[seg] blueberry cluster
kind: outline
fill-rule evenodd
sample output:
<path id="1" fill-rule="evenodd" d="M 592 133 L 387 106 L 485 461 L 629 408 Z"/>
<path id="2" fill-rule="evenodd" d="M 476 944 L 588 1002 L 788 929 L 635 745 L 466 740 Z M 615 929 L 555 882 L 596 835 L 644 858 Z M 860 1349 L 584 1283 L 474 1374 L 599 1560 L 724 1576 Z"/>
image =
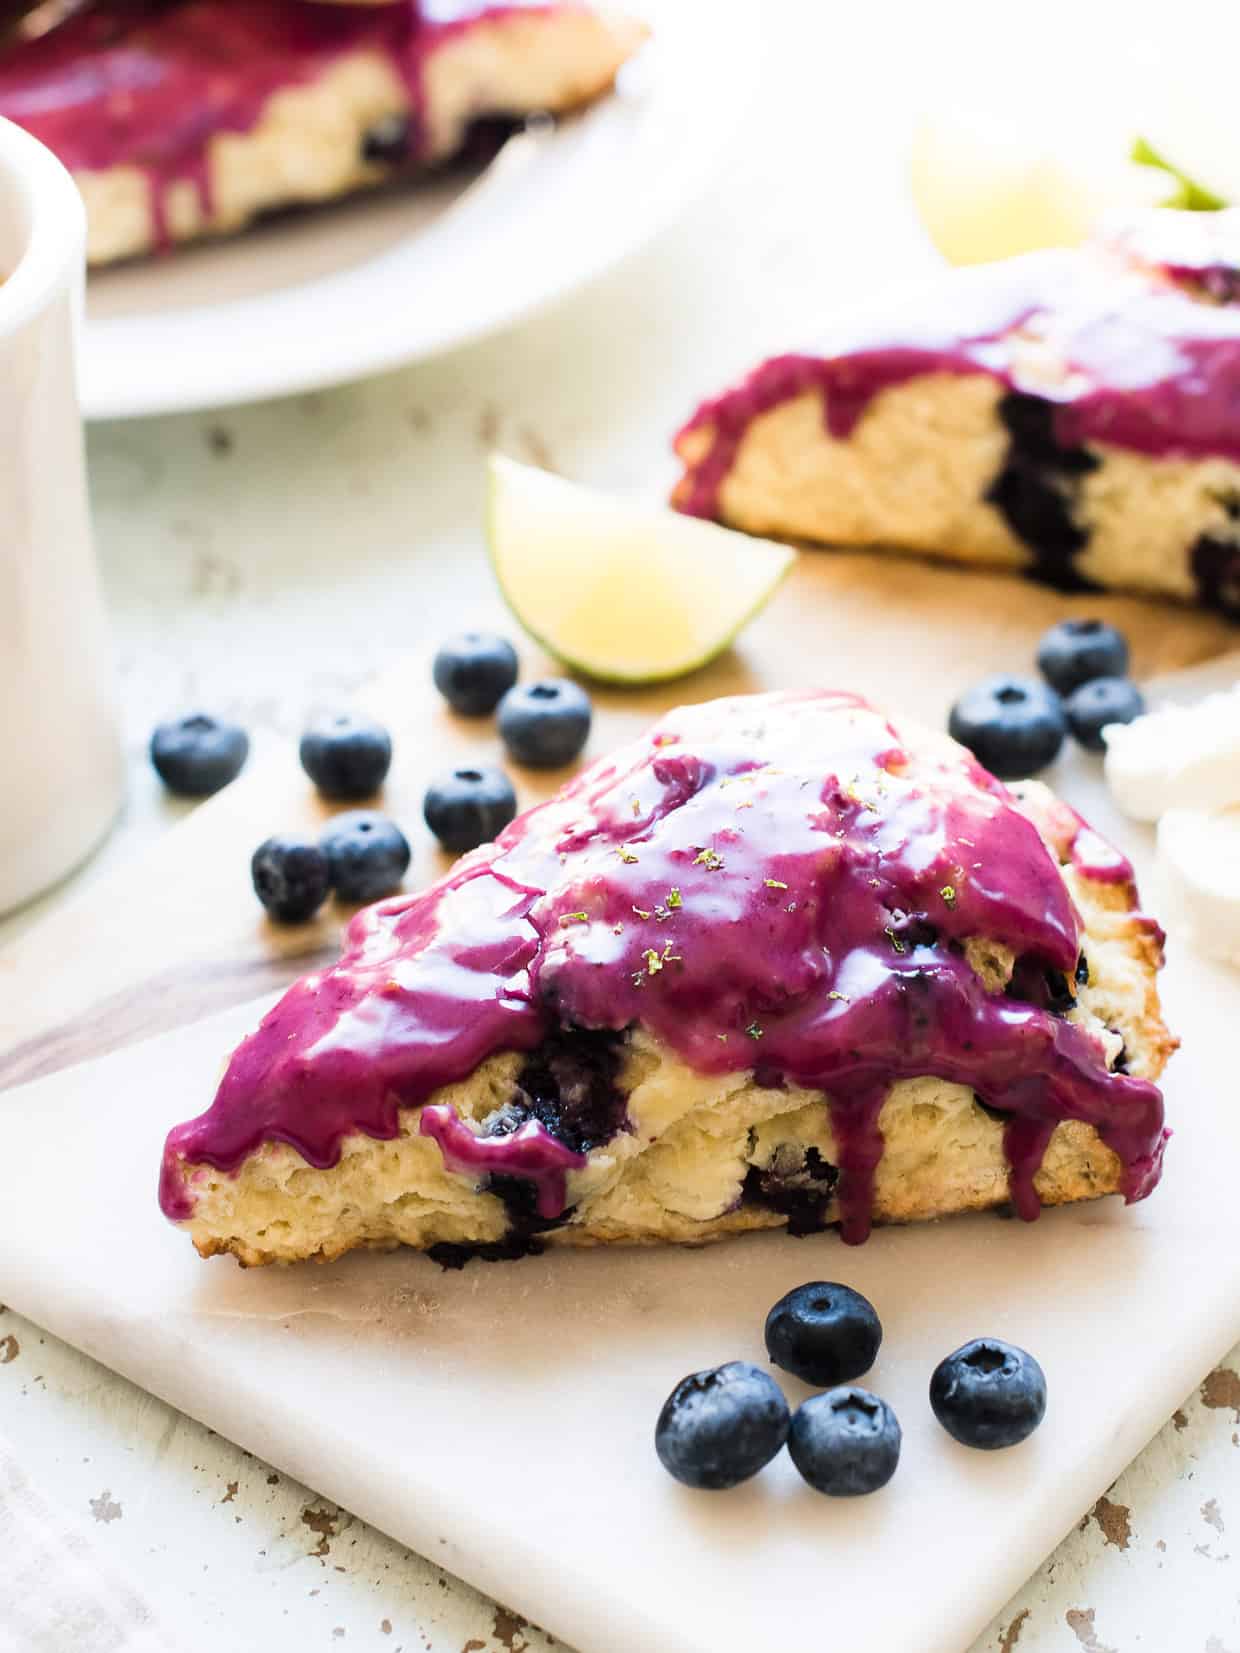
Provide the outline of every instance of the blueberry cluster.
<path id="1" fill-rule="evenodd" d="M 878 1490 L 893 1477 L 903 1441 L 899 1421 L 887 1402 L 854 1382 L 872 1367 L 882 1340 L 882 1327 L 873 1305 L 859 1293 L 839 1283 L 811 1282 L 790 1291 L 769 1311 L 765 1327 L 766 1348 L 772 1363 L 824 1391 L 807 1398 L 794 1413 L 771 1375 L 743 1360 L 688 1375 L 676 1386 L 662 1408 L 655 1430 L 655 1449 L 665 1468 L 681 1483 L 702 1490 L 726 1490 L 757 1474 L 786 1444 L 795 1467 L 810 1487 L 831 1497 L 859 1496 Z M 1038 1362 L 1023 1350 L 995 1339 L 978 1339 L 964 1345 L 939 1363 L 930 1380 L 930 1404 L 941 1425 L 961 1444 L 990 1451 L 1019 1443 L 1039 1425 L 1046 1408 L 1046 1381 Z"/>
<path id="2" fill-rule="evenodd" d="M 518 660 L 512 645 L 500 636 L 471 632 L 451 639 L 436 654 L 433 667 L 434 683 L 454 711 L 464 716 L 483 716 L 497 713 L 498 730 L 512 761 L 534 768 L 558 768 L 574 760 L 581 753 L 590 732 L 592 713 L 590 698 L 581 687 L 569 679 L 546 679 L 518 686 Z"/>
<path id="3" fill-rule="evenodd" d="M 1003 780 L 1028 778 L 1055 760 L 1069 732 L 1087 751 L 1104 751 L 1103 729 L 1109 724 L 1130 723 L 1146 709 L 1142 694 L 1127 675 L 1129 658 L 1128 642 L 1117 629 L 1098 619 L 1068 619 L 1051 628 L 1040 640 L 1036 657 L 1042 679 L 1004 674 L 991 677 L 973 686 L 952 707 L 948 730 L 990 771 Z"/>
<path id="4" fill-rule="evenodd" d="M 471 632 L 450 640 L 434 656 L 433 681 L 455 712 L 472 717 L 498 712 L 499 733 L 513 761 L 534 767 L 556 767 L 576 759 L 588 738 L 592 715 L 589 697 L 572 681 L 553 679 L 517 686 L 518 664 L 514 647 L 500 636 Z M 250 866 L 255 893 L 272 917 L 282 922 L 304 922 L 314 915 L 332 893 L 345 902 L 369 902 L 391 893 L 400 885 L 411 859 L 410 845 L 396 823 L 372 809 L 357 809 L 334 817 L 318 840 L 284 833 L 267 838 L 254 853 Z M 347 710 L 318 717 L 300 736 L 300 764 L 323 798 L 333 802 L 358 802 L 375 797 L 389 775 L 393 748 L 389 731 L 373 720 Z M 170 792 L 203 799 L 237 777 L 249 754 L 249 737 L 241 727 L 201 712 L 157 726 L 150 743 L 151 762 Z M 446 849 L 460 855 L 492 840 L 514 819 L 518 803 L 512 783 L 499 767 L 464 764 L 435 778 L 424 792 L 423 813 L 428 827 Z"/>
<path id="5" fill-rule="evenodd" d="M 333 817 L 317 842 L 300 836 L 279 834 L 268 838 L 254 851 L 250 869 L 256 895 L 272 917 L 284 923 L 309 920 L 332 892 L 342 901 L 367 903 L 392 893 L 399 885 L 411 860 L 410 845 L 398 826 L 380 812 L 356 809 Z"/>
<path id="6" fill-rule="evenodd" d="M 366 808 L 349 810 L 333 816 L 317 841 L 297 835 L 275 835 L 263 841 L 251 859 L 253 890 L 272 917 L 282 922 L 308 921 L 331 893 L 345 902 L 367 903 L 396 891 L 411 861 L 411 848 L 402 830 L 382 812 Z M 302 767 L 323 798 L 335 802 L 355 802 L 375 796 L 386 780 L 392 760 L 392 740 L 389 731 L 376 721 L 351 711 L 336 711 L 317 718 L 302 734 L 298 747 Z"/>
<path id="7" fill-rule="evenodd" d="M 593 715 L 589 698 L 579 686 L 569 680 L 551 679 L 518 686 L 518 658 L 510 641 L 495 634 L 467 632 L 450 639 L 436 653 L 432 667 L 433 682 L 454 712 L 470 718 L 497 714 L 498 731 L 511 759 L 525 766 L 547 768 L 568 764 L 579 755 L 587 740 Z M 446 849 L 460 854 L 492 840 L 516 816 L 517 798 L 509 778 L 498 768 L 472 764 L 454 769 L 434 780 L 424 796 L 424 816 L 428 826 Z"/>

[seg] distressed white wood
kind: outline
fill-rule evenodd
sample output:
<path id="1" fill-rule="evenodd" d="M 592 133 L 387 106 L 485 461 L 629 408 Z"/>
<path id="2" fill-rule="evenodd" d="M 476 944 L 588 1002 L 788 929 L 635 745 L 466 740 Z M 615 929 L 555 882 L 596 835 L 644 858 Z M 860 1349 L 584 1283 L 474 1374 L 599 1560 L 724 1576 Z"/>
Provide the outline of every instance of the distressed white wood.
<path id="1" fill-rule="evenodd" d="M 696 396 L 759 352 L 810 337 L 827 301 L 861 296 L 927 258 L 919 230 L 899 197 L 901 148 L 919 96 L 951 96 L 950 61 L 978 44 L 955 8 L 838 8 L 769 0 L 779 62 L 716 189 L 649 252 L 521 333 L 364 386 L 233 413 L 95 429 L 89 451 L 104 571 L 117 631 L 134 778 L 126 823 L 85 878 L 138 851 L 182 811 L 162 800 L 138 761 L 151 723 L 169 710 L 200 700 L 287 737 L 313 702 L 334 698 L 462 618 L 451 605 L 447 558 L 477 582 L 472 623 L 500 619 L 479 544 L 478 461 L 491 444 L 604 483 L 655 492 L 671 478 L 664 438 Z M 547 1642 L 425 1562 L 317 1500 L 225 1443 L 9 1312 L 0 1317 L 0 1432 L 19 1441 L 38 1487 L 77 1514 L 182 1626 L 188 1646 L 407 1649 L 419 1653 L 544 1652 Z M 1235 1350 L 1125 1473 L 1084 1528 L 1068 1537 L 974 1646 L 973 1653 L 1137 1653 L 1240 1653 L 1240 1615 L 1230 1543 L 1240 1512 L 1240 1349 Z M 1114 33 L 1137 30 L 1154 8 L 1105 6 L 1010 11 L 1032 96 L 1039 49 L 1056 54 L 1056 106 L 1083 88 L 1095 102 L 1124 77 L 1100 72 L 1085 49 L 1095 10 Z M 830 1644 L 830 1604 L 804 1642 Z M 1191 6 L 1178 7 L 1176 39 L 1195 38 Z M 999 7 L 974 13 L 974 27 L 999 28 Z"/>

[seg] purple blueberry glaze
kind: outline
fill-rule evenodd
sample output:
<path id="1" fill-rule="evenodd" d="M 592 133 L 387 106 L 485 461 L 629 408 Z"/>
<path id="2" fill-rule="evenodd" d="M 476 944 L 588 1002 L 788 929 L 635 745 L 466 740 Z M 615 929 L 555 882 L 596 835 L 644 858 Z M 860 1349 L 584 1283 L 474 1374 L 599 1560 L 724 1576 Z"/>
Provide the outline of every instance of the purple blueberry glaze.
<path id="1" fill-rule="evenodd" d="M 1152 456 L 1224 457 L 1240 463 L 1240 309 L 1200 301 L 1193 283 L 1179 286 L 1168 271 L 1155 268 L 1159 234 L 1147 230 L 1141 259 L 1123 244 L 1089 257 L 1070 251 L 1032 254 L 950 277 L 917 300 L 897 322 L 858 326 L 835 341 L 829 352 L 782 355 L 763 363 L 740 384 L 702 405 L 681 431 L 676 443 L 705 428 L 711 437 L 705 455 L 691 460 L 675 499 L 681 511 L 709 518 L 720 515 L 720 493 L 747 429 L 758 416 L 808 391 L 822 396 L 825 426 L 835 438 L 847 438 L 876 395 L 885 389 L 927 374 L 991 375 L 1011 393 L 1044 401 L 1050 409 L 1049 435 L 1061 455 L 1077 455 L 1087 442 L 1109 444 Z"/>
<path id="2" fill-rule="evenodd" d="M 927 1074 L 962 1083 L 1006 1116 L 1012 1199 L 1023 1217 L 1037 1215 L 1033 1180 L 1054 1125 L 1068 1118 L 1090 1122 L 1123 1162 L 1126 1198 L 1139 1200 L 1157 1184 L 1164 1143 L 1162 1098 L 1154 1084 L 1108 1071 L 1102 1047 L 1086 1032 L 1043 1006 L 986 990 L 965 959 L 961 943 L 982 936 L 1010 946 L 1025 967 L 1074 978 L 1080 925 L 1054 857 L 1006 789 L 946 738 L 925 737 L 907 752 L 893 726 L 849 694 L 805 692 L 737 698 L 679 710 L 643 738 L 587 770 L 423 893 L 381 902 L 353 919 L 339 964 L 298 981 L 234 1055 L 209 1111 L 169 1133 L 161 1178 L 161 1206 L 174 1221 L 191 1215 L 197 1166 L 232 1172 L 263 1142 L 288 1142 L 313 1166 L 333 1166 L 347 1133 L 394 1138 L 401 1114 L 497 1051 L 532 1051 L 561 1030 L 646 1028 L 701 1074 L 758 1069 L 826 1095 L 837 1147 L 843 1237 L 858 1242 L 868 1232 L 874 1170 L 883 1151 L 878 1109 L 896 1079 Z M 536 1178 L 540 1217 L 569 1197 L 563 1179 L 582 1161 L 541 1118 L 481 1142 L 448 1109 L 421 1116 L 452 1162 L 483 1173 Z M 1129 867 L 1062 805 L 1053 822 L 1061 852 L 1108 879 L 1127 880 Z"/>
<path id="3" fill-rule="evenodd" d="M 530 1119 L 505 1136 L 489 1136 L 474 1134 L 451 1106 L 434 1104 L 424 1107 L 419 1120 L 419 1133 L 438 1142 L 446 1168 L 455 1172 L 478 1173 L 479 1179 L 496 1173 L 526 1179 L 533 1183 L 537 1192 L 536 1208 L 539 1218 L 554 1219 L 566 1209 L 566 1172 L 585 1168 L 587 1157 L 564 1146 L 538 1120 Z"/>
<path id="4" fill-rule="evenodd" d="M 549 0 L 395 0 L 392 4 L 348 6 L 290 0 L 98 0 L 32 41 L 16 36 L 0 49 L 0 114 L 33 133 L 73 171 L 92 172 L 137 165 L 147 176 L 159 242 L 167 243 L 167 192 L 183 181 L 196 189 L 204 214 L 212 209 L 207 147 L 218 134 L 248 132 L 257 124 L 272 93 L 312 81 L 348 52 L 367 51 L 383 56 L 406 85 L 414 113 L 400 153 L 372 155 L 381 161 L 416 160 L 422 148 L 423 75 L 428 58 L 455 34 L 520 10 L 549 10 Z"/>

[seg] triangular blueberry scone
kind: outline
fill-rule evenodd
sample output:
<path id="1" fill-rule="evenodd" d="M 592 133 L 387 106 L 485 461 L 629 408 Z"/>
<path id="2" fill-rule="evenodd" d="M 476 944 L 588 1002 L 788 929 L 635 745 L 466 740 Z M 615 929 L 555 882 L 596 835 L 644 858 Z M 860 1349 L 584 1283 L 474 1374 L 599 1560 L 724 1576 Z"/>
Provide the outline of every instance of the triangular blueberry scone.
<path id="1" fill-rule="evenodd" d="M 872 1221 L 903 1221 L 1013 1202 L 1018 1212 L 1117 1191 L 1138 1200 L 1158 1182 L 1165 1134 L 1157 1078 L 1172 1047 L 1154 988 L 1162 933 L 1138 908 L 1129 865 L 1038 783 L 1007 790 L 946 737 L 885 718 L 849 694 L 806 692 L 727 699 L 674 712 L 644 738 L 590 768 L 423 893 L 384 901 L 354 919 L 340 963 L 299 981 L 234 1055 L 210 1110 L 169 1134 L 161 1179 L 161 1204 L 205 1255 L 230 1251 L 246 1264 L 339 1254 L 357 1246 L 417 1245 L 451 1261 L 568 1243 L 690 1241 L 784 1225 L 797 1234 L 838 1222 L 847 1240 L 864 1239 Z"/>
<path id="2" fill-rule="evenodd" d="M 339 197 L 441 162 L 458 152 L 477 121 L 567 110 L 601 96 L 644 37 L 642 26 L 579 0 L 398 0 L 376 5 L 337 5 L 308 0 L 86 0 L 81 6 L 49 0 L 6 34 L 0 16 L 0 114 L 29 129 L 69 166 L 87 202 L 89 259 L 104 264 L 206 236 L 235 232 L 265 212 Z"/>
<path id="3" fill-rule="evenodd" d="M 1240 210 L 1201 213 L 1155 209 L 1081 250 L 1038 253 L 947 275 L 920 295 L 898 297 L 819 351 L 775 357 L 700 409 L 675 439 L 685 470 L 673 496 L 680 509 L 757 533 L 845 546 L 882 546 L 1023 571 L 1064 588 L 1109 587 L 1197 600 L 1240 619 Z"/>

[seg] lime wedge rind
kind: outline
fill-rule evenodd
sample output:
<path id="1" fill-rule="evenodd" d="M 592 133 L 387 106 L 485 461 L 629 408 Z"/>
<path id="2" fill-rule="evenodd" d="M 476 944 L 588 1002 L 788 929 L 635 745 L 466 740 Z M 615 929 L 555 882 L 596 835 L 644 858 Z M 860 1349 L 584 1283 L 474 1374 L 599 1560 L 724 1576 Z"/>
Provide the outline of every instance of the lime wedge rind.
<path id="1" fill-rule="evenodd" d="M 730 645 L 767 602 L 795 560 L 794 550 L 643 503 L 611 497 L 497 455 L 491 460 L 487 526 L 490 555 L 500 592 L 522 626 L 547 652 L 574 671 L 598 681 L 622 685 L 645 685 L 676 679 L 707 664 Z"/>

